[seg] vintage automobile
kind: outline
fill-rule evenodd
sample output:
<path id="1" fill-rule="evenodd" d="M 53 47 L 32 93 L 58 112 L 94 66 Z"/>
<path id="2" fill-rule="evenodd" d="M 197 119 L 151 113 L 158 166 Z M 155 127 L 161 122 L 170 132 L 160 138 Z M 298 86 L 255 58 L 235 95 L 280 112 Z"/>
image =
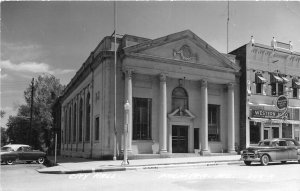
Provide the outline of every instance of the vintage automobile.
<path id="1" fill-rule="evenodd" d="M 1 163 L 3 162 L 10 165 L 14 163 L 16 161 L 24 161 L 28 163 L 35 161 L 40 164 L 43 164 L 45 160 L 46 156 L 46 153 L 38 150 L 33 150 L 29 145 L 17 144 L 8 144 L 10 145 L 6 145 L 1 148 Z"/>
<path id="2" fill-rule="evenodd" d="M 278 162 L 285 163 L 288 161 L 298 161 L 299 164 L 300 162 L 300 144 L 296 140 L 289 138 L 276 138 L 272 139 L 268 139 L 258 142 L 258 146 L 252 147 L 247 148 L 247 149 L 242 151 L 241 156 L 241 160 L 243 160 L 246 165 L 251 165 L 252 162 L 260 162 L 262 166 L 263 165 L 265 166 L 269 164 L 269 162 Z"/>

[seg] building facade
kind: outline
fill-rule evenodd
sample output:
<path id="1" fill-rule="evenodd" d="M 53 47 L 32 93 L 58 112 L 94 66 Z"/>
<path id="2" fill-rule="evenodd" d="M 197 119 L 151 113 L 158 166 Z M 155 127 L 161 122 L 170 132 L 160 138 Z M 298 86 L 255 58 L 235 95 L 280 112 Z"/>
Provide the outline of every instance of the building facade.
<path id="1" fill-rule="evenodd" d="M 292 43 L 287 43 L 277 42 L 274 38 L 269 46 L 255 43 L 253 38 L 249 43 L 229 53 L 235 55 L 240 62 L 241 69 L 240 88 L 240 109 L 241 113 L 240 126 L 240 145 L 244 148 L 252 144 L 256 144 L 261 140 L 271 138 L 294 138 L 299 141 L 300 123 L 300 53 L 293 51 Z M 281 108 L 277 104 L 282 102 L 286 103 L 285 107 Z"/>
<path id="2" fill-rule="evenodd" d="M 124 138 L 130 155 L 149 154 L 198 153 L 205 155 L 224 152 L 234 153 L 240 141 L 240 128 L 236 128 L 240 123 L 240 91 L 239 87 L 240 67 L 234 56 L 220 53 L 189 30 L 177 33 L 168 35 L 154 40 L 128 35 L 117 38 L 116 44 L 113 37 L 105 37 L 91 54 L 73 78 L 66 88 L 61 99 L 61 154 L 68 156 L 96 158 L 109 158 L 121 154 L 124 149 Z M 124 111 L 124 104 L 128 101 L 130 105 L 128 113 Z M 115 45 L 117 47 L 117 60 L 115 69 L 114 49 Z M 125 139 L 124 132 L 128 132 Z"/>

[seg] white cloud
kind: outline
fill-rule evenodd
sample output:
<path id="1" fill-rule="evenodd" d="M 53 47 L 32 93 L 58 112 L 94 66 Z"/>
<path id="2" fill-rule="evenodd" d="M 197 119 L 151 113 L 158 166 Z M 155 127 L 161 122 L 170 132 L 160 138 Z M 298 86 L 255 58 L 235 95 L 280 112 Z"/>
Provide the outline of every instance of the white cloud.
<path id="1" fill-rule="evenodd" d="M 39 73 L 46 72 L 51 73 L 49 65 L 44 63 L 30 62 L 23 62 L 19 64 L 15 64 L 13 63 L 9 60 L 4 60 L 6 61 L 1 61 L 1 67 L 5 69 L 12 70 L 10 71 L 27 72 Z"/>
<path id="2" fill-rule="evenodd" d="M 19 64 L 15 64 L 13 63 L 9 60 L 4 60 L 6 61 L 1 61 L 1 67 L 4 69 L 10 70 L 11 71 L 20 72 L 43 73 L 48 73 L 53 75 L 58 74 L 58 75 L 70 73 L 74 72 L 76 70 L 70 69 L 59 69 L 51 70 L 49 65 L 45 63 L 29 62 L 23 62 Z M 7 77 L 7 74 L 4 74 L 3 77 Z M 2 76 L 1 77 L 2 79 Z"/>

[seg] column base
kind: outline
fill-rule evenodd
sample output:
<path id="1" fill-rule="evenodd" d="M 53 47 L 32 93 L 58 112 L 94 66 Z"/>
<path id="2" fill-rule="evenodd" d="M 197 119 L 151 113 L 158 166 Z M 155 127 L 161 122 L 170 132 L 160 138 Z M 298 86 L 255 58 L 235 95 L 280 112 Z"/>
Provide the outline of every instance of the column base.
<path id="1" fill-rule="evenodd" d="M 161 150 L 160 149 L 159 154 L 167 154 L 168 153 L 167 150 Z"/>
<path id="2" fill-rule="evenodd" d="M 228 154 L 233 155 L 237 155 L 237 152 L 234 150 L 230 150 L 229 149 Z"/>
<path id="3" fill-rule="evenodd" d="M 200 153 L 201 156 L 210 156 L 210 152 L 207 150 L 201 150 Z"/>

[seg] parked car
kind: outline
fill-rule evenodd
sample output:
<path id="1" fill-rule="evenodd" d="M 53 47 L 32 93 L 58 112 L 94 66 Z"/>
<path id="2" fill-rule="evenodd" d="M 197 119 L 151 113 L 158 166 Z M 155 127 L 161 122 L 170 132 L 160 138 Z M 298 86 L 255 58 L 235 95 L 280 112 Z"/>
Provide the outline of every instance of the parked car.
<path id="1" fill-rule="evenodd" d="M 252 147 L 247 148 L 247 149 L 242 151 L 241 156 L 241 160 L 243 160 L 246 165 L 251 165 L 252 162 L 260 162 L 262 166 L 263 165 L 265 166 L 269 164 L 269 162 L 278 162 L 285 163 L 288 161 L 298 161 L 299 164 L 300 162 L 300 144 L 296 140 L 289 138 L 276 138 L 272 139 L 268 139 L 258 142 L 258 146 Z"/>
<path id="2" fill-rule="evenodd" d="M 3 162 L 10 165 L 14 163 L 16 161 L 25 161 L 28 163 L 35 161 L 40 164 L 43 164 L 45 160 L 46 156 L 46 153 L 38 150 L 33 150 L 29 145 L 17 144 L 8 144 L 10 145 L 6 145 L 1 148 L 1 163 Z"/>

